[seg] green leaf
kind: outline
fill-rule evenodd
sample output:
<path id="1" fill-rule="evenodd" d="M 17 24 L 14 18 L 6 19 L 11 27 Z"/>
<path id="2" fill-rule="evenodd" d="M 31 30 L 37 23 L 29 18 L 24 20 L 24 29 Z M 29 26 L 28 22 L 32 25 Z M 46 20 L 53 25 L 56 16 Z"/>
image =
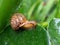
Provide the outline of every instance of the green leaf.
<path id="1" fill-rule="evenodd" d="M 0 45 L 48 45 L 49 43 L 47 32 L 45 29 L 38 25 L 37 25 L 35 29 L 28 30 L 20 31 L 16 31 L 12 30 L 9 26 L 7 29 L 6 28 L 4 32 L 0 34 Z"/>
<path id="2" fill-rule="evenodd" d="M 39 17 L 41 16 L 39 16 L 41 12 L 42 11 L 44 6 L 43 5 L 43 1 L 39 1 L 41 2 L 37 5 L 39 6 L 36 6 L 37 8 L 35 12 L 34 11 L 34 16 L 33 16 L 35 20 L 40 21 L 39 19 L 41 19 Z"/>
<path id="3" fill-rule="evenodd" d="M 57 11 L 56 7 L 52 12 L 52 13 L 48 15 L 48 17 L 46 21 L 49 23 L 55 16 Z"/>
<path id="4" fill-rule="evenodd" d="M 58 0 L 56 1 L 57 5 L 57 9 L 56 18 L 60 18 L 60 0 Z"/>
<path id="5" fill-rule="evenodd" d="M 34 3 L 31 7 L 28 12 L 28 17 L 26 18 L 30 19 L 33 12 L 37 5 L 40 1 L 38 1 Z"/>
<path id="6" fill-rule="evenodd" d="M 35 0 L 28 0 L 30 1 L 26 0 L 23 0 L 19 6 L 18 8 L 18 12 L 22 13 L 27 17 L 28 14 L 27 14 L 32 5 L 37 1 Z"/>
<path id="7" fill-rule="evenodd" d="M 51 44 L 54 45 L 60 45 L 60 19 L 55 19 L 53 20 L 49 23 L 48 30 L 50 36 Z"/>
<path id="8" fill-rule="evenodd" d="M 14 11 L 15 11 L 17 6 L 19 5 L 21 0 L 0 0 L 0 30 L 1 32 L 3 28 L 4 30 L 4 28 L 7 24 L 7 22 L 9 22 L 10 17 Z"/>
<path id="9" fill-rule="evenodd" d="M 45 20 L 46 15 L 47 15 L 54 4 L 54 1 L 56 0 L 48 0 L 41 14 L 40 15 L 40 20 L 43 21 Z"/>

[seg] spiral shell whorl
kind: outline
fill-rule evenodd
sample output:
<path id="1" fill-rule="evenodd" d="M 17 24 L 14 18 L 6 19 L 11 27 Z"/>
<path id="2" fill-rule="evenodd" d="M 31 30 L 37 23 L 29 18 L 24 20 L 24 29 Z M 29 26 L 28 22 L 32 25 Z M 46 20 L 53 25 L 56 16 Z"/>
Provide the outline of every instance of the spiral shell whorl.
<path id="1" fill-rule="evenodd" d="M 11 26 L 14 30 L 18 30 L 20 28 L 19 25 L 23 24 L 26 20 L 26 19 L 23 15 L 19 13 L 16 13 L 12 16 L 11 21 Z"/>

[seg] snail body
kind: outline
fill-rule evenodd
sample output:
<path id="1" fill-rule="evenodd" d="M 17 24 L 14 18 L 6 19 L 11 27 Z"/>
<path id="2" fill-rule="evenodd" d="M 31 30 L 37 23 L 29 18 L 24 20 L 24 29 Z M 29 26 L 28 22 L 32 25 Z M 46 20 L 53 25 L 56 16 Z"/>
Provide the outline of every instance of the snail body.
<path id="1" fill-rule="evenodd" d="M 24 15 L 20 13 L 17 13 L 13 14 L 13 15 L 11 19 L 11 27 L 15 30 L 19 30 L 21 27 L 27 29 L 35 27 L 36 23 L 35 21 L 28 21 Z"/>
<path id="2" fill-rule="evenodd" d="M 30 21 L 26 22 L 23 26 L 23 28 L 27 29 L 34 28 L 36 26 L 36 22 L 34 21 Z"/>

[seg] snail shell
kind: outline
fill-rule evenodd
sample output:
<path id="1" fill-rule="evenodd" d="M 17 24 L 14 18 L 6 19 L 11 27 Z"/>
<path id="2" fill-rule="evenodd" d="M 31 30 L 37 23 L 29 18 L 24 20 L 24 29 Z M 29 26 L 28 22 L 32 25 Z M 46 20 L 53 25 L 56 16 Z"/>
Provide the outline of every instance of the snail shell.
<path id="1" fill-rule="evenodd" d="M 19 13 L 15 13 L 15 15 L 14 13 L 11 19 L 11 27 L 15 30 L 17 30 L 21 27 L 18 27 L 22 24 L 27 21 L 24 15 Z M 22 25 L 22 26 L 23 26 L 24 25 Z"/>

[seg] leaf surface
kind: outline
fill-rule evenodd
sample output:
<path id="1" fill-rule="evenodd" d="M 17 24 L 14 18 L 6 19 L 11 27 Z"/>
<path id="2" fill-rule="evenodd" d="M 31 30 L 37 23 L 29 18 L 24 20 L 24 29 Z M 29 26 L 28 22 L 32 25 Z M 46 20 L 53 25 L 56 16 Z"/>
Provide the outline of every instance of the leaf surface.
<path id="1" fill-rule="evenodd" d="M 46 30 L 41 27 L 42 26 L 38 26 L 34 29 L 22 31 L 16 31 L 12 30 L 9 26 L 3 33 L 0 34 L 0 45 L 48 45 L 49 42 L 48 39 L 47 35 L 48 37 Z"/>

